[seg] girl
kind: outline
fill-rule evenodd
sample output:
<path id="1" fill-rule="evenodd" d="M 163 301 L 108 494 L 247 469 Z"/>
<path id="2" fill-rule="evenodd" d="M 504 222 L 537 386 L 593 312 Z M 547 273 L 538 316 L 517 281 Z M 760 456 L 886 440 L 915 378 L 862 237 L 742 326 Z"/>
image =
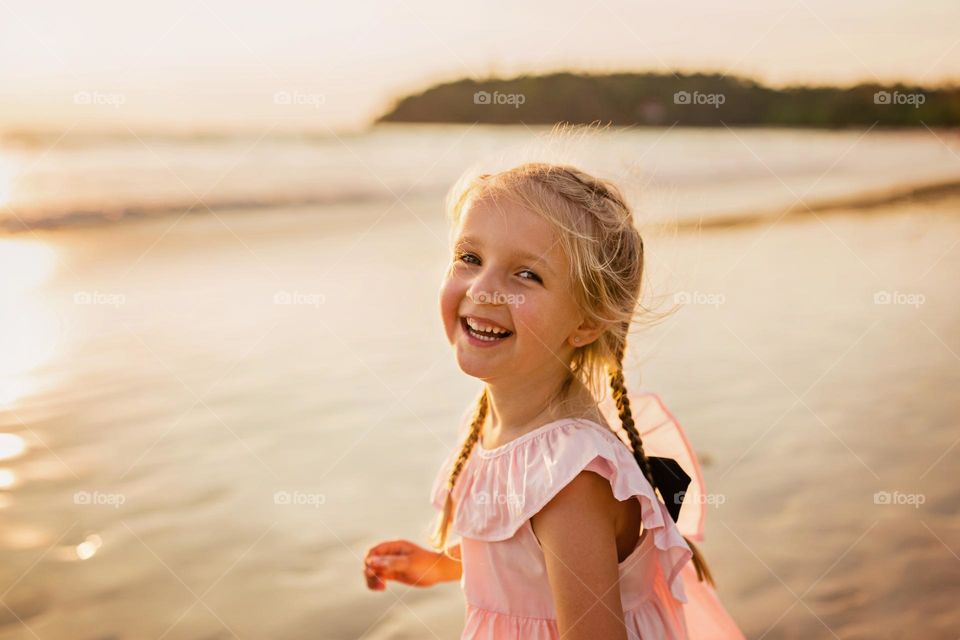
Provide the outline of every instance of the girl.
<path id="1" fill-rule="evenodd" d="M 692 559 L 698 581 L 713 582 L 703 557 L 681 533 L 655 490 L 654 476 L 632 414 L 622 368 L 628 330 L 640 297 L 644 245 L 619 189 L 572 167 L 535 163 L 461 182 L 448 199 L 454 237 L 453 259 L 439 293 L 443 325 L 462 371 L 485 382 L 469 421 L 465 420 L 462 444 L 442 467 L 432 490 L 432 502 L 440 511 L 433 542 L 439 553 L 402 540 L 380 543 L 366 553 L 364 572 L 370 589 L 383 590 L 389 579 L 420 587 L 460 579 L 466 599 L 466 622 L 462 638 L 545 640 L 686 638 L 691 631 L 681 570 Z M 743 638 L 715 599 L 705 628 L 713 637 Z M 615 434 L 600 409 L 604 368 L 626 442 Z M 448 545 L 450 530 L 460 535 L 460 544 Z"/>

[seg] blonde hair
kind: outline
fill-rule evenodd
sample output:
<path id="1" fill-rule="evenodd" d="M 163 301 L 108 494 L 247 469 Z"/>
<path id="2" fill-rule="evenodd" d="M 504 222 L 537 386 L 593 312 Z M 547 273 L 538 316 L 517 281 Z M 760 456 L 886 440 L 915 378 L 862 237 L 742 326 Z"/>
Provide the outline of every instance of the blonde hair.
<path id="1" fill-rule="evenodd" d="M 573 295 L 586 318 L 607 327 L 600 338 L 575 350 L 569 365 L 570 371 L 556 397 L 563 398 L 574 381 L 579 380 L 598 398 L 602 395 L 604 369 L 621 424 L 628 437 L 634 458 L 648 482 L 656 489 L 655 481 L 638 431 L 635 425 L 624 380 L 623 363 L 628 332 L 639 301 L 643 271 L 643 243 L 623 194 L 612 183 L 592 176 L 572 166 L 534 162 L 520 165 L 502 172 L 461 178 L 448 195 L 447 210 L 455 229 L 467 204 L 487 199 L 504 199 L 542 216 L 558 229 L 558 243 L 569 260 Z M 487 392 L 485 388 L 477 402 L 469 429 L 446 484 L 449 493 L 432 537 L 432 544 L 446 553 L 446 543 L 454 509 L 452 494 L 456 481 L 478 440 L 489 409 Z M 685 538 L 693 553 L 693 562 L 700 581 L 714 582 L 703 556 L 692 542 Z"/>

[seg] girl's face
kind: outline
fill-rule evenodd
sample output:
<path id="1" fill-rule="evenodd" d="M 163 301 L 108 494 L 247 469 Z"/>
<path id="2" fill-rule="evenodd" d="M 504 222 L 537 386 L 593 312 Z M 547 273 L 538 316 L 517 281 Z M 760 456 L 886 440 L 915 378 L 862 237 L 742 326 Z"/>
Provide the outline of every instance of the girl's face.
<path id="1" fill-rule="evenodd" d="M 567 367 L 575 347 L 596 338 L 596 333 L 583 326 L 583 316 L 571 293 L 570 264 L 559 243 L 556 228 L 540 216 L 504 199 L 487 199 L 466 203 L 454 240 L 453 259 L 441 286 L 440 303 L 445 332 L 456 353 L 459 366 L 468 375 L 487 381 L 508 378 L 524 379 L 532 373 L 559 366 Z"/>

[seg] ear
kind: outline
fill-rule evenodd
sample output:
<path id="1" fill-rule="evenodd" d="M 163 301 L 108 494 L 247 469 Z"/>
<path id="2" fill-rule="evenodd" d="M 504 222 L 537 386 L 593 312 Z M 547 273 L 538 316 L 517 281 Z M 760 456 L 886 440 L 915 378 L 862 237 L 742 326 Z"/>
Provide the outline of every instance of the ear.
<path id="1" fill-rule="evenodd" d="M 568 337 L 568 343 L 575 348 L 583 347 L 592 343 L 601 337 L 608 327 L 608 323 L 589 319 L 585 319 Z"/>

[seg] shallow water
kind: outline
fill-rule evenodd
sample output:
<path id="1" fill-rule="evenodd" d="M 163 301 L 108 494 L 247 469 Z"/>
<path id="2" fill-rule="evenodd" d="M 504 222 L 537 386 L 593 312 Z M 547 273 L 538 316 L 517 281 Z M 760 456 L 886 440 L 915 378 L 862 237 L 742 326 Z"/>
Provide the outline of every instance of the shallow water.
<path id="1" fill-rule="evenodd" d="M 0 255 L 15 256 L 16 271 L 4 271 L 0 430 L 16 437 L 0 441 L 7 458 L 0 461 L 0 582 L 8 609 L 0 608 L 0 638 L 448 638 L 459 631 L 463 604 L 456 584 L 423 591 L 393 586 L 384 594 L 366 591 L 359 561 L 369 544 L 394 536 L 423 540 L 431 514 L 427 496 L 436 468 L 454 442 L 454 423 L 478 387 L 458 371 L 444 340 L 434 298 L 447 257 L 446 230 L 435 198 L 407 198 L 407 207 L 340 205 L 333 216 L 292 209 L 166 218 L 127 225 L 11 236 L 1 242 Z M 859 213 L 837 214 L 706 232 L 647 236 L 648 304 L 663 310 L 678 300 L 690 300 L 660 324 L 634 335 L 627 383 L 660 392 L 705 460 L 707 489 L 725 500 L 708 514 L 704 551 L 718 580 L 721 598 L 749 637 L 956 637 L 960 624 L 955 604 L 960 588 L 960 492 L 957 488 L 960 322 L 955 274 L 960 270 L 960 202 L 944 200 Z M 875 492 L 896 492 L 890 504 L 875 504 Z M 885 291 L 893 304 L 874 302 Z"/>

